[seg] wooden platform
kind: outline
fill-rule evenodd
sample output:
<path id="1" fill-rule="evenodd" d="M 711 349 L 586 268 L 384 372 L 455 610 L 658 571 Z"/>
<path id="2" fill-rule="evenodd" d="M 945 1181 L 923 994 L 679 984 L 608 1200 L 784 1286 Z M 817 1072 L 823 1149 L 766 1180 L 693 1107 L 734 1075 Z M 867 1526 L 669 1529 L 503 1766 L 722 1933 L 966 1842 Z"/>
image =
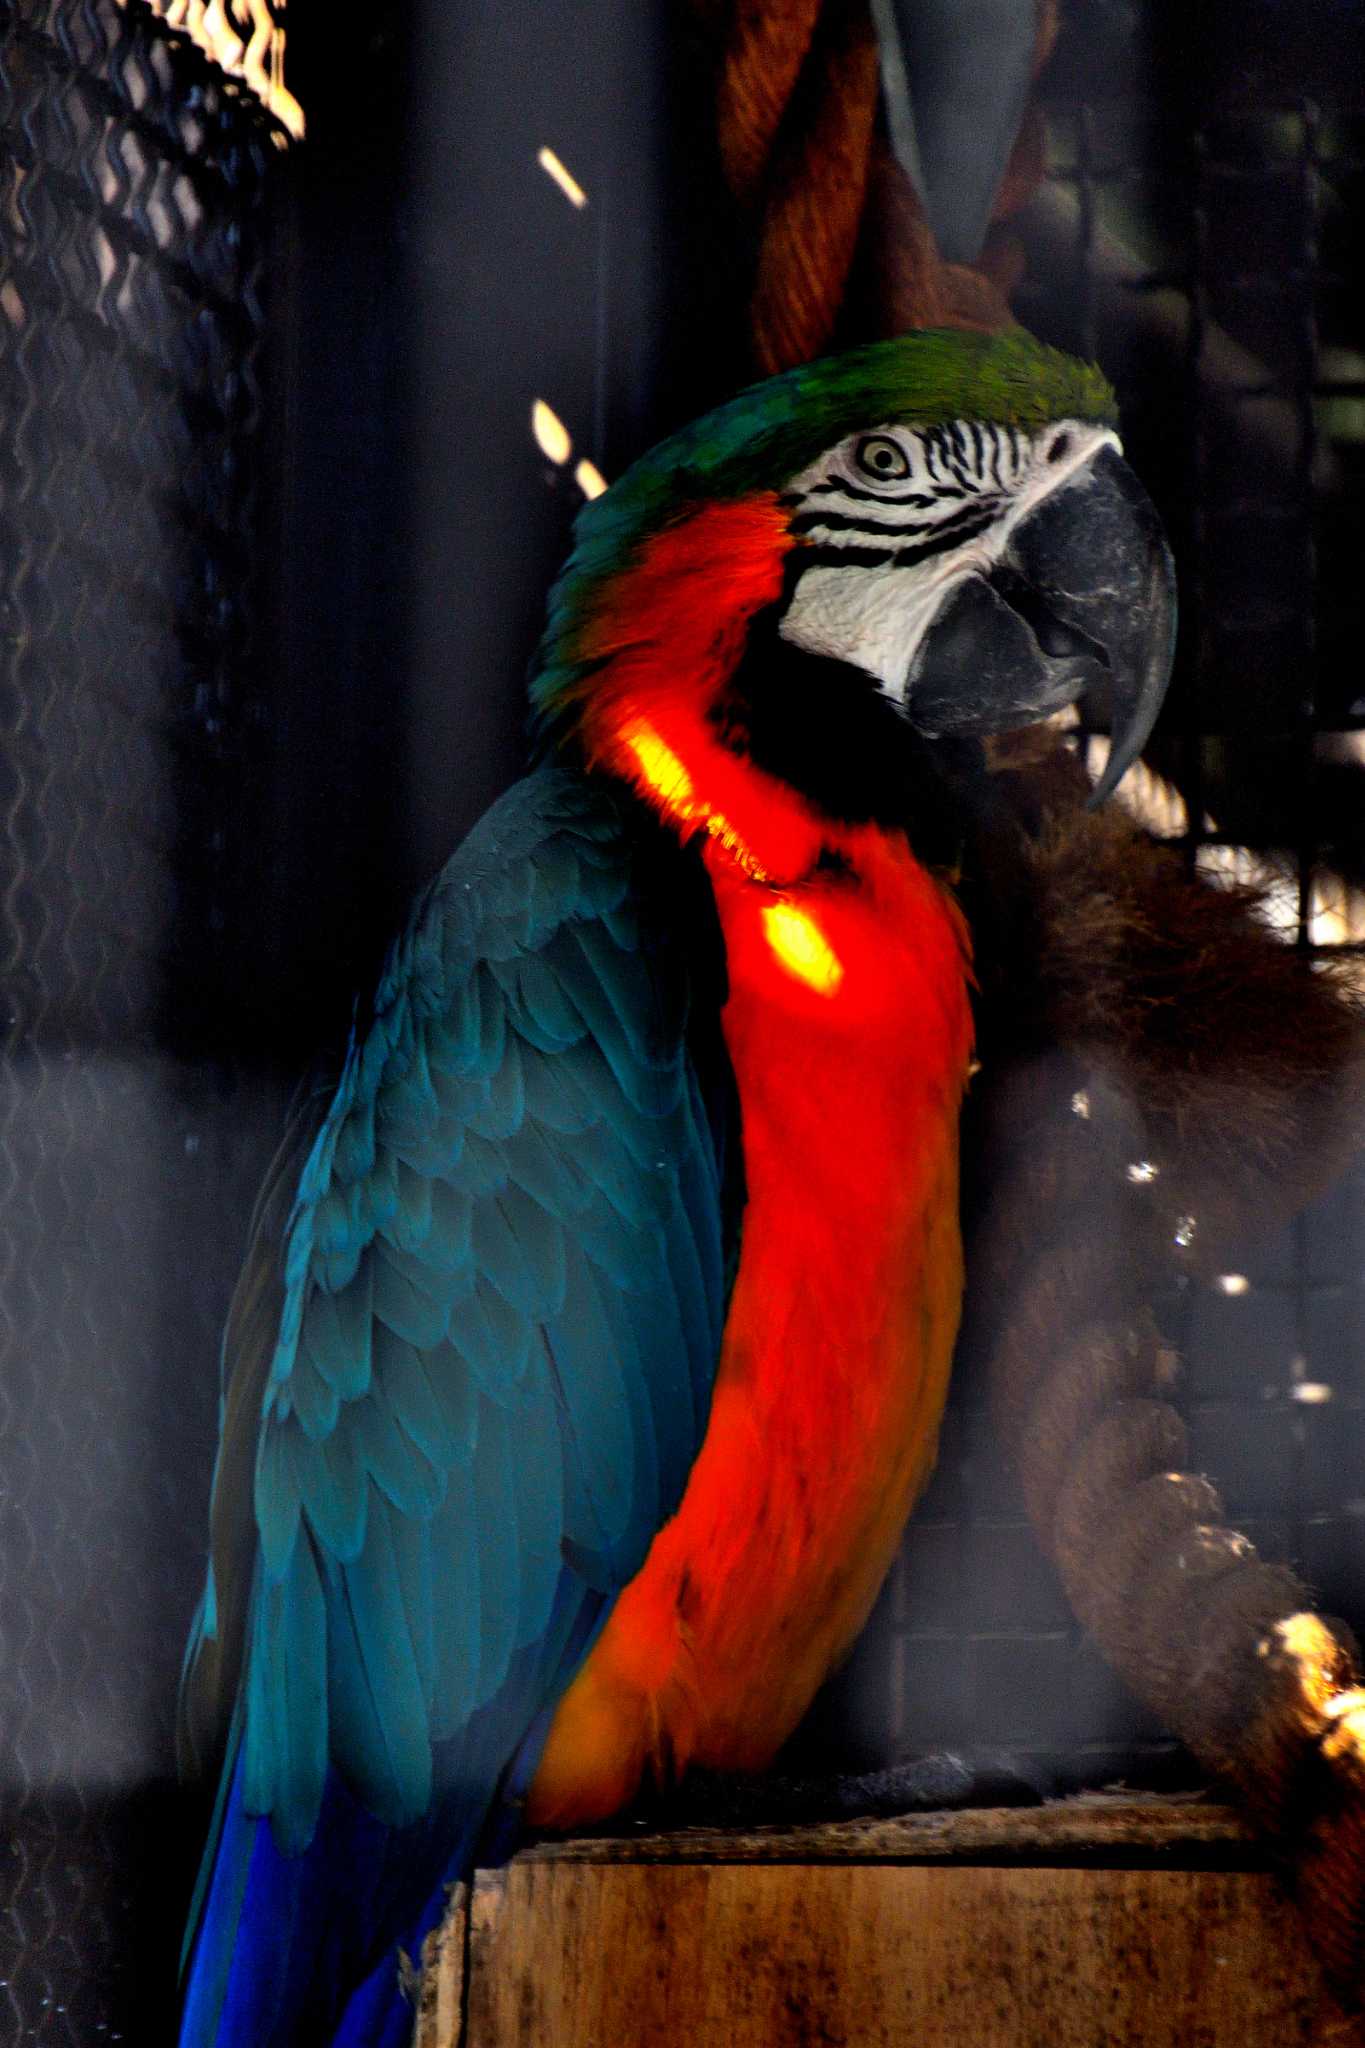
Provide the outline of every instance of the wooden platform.
<path id="1" fill-rule="evenodd" d="M 426 1979 L 414 2047 L 418 2048 L 887 2048 L 1291 2048 L 1365 2048 L 1365 2032 L 1328 1999 L 1297 1919 L 1238 1817 L 1219 1805 L 1098 1795 L 1032 1810 L 986 1810 L 743 1834 L 692 1832 L 539 1846 L 459 1892 Z"/>

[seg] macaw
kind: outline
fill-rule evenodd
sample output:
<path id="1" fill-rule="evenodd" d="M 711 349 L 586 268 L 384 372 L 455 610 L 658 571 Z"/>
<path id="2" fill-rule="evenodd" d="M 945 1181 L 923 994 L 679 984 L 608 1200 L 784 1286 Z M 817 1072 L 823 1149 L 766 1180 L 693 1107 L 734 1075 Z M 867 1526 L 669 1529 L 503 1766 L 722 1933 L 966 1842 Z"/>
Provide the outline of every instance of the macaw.
<path id="1" fill-rule="evenodd" d="M 875 344 L 775 376 L 662 443 L 581 513 L 531 683 L 538 764 L 496 804 L 417 902 L 331 1095 L 287 1140 L 262 1199 L 227 1331 L 208 1581 L 187 1652 L 182 1723 L 189 1752 L 223 1757 L 217 1807 L 191 1918 L 181 2048 L 396 2047 L 412 2028 L 398 1958 L 417 1956 L 454 1880 L 510 1852 L 520 1832 L 593 1824 L 692 1767 L 750 1772 L 769 1763 L 865 1620 L 932 1462 L 959 1315 L 958 1114 L 972 1059 L 971 941 L 952 889 L 957 794 L 986 735 L 1104 692 L 1114 733 L 1104 795 L 1145 740 L 1167 681 L 1173 632 L 1172 569 L 1156 515 L 1119 452 L 1113 396 L 1099 373 L 1026 337 L 937 331 Z"/>

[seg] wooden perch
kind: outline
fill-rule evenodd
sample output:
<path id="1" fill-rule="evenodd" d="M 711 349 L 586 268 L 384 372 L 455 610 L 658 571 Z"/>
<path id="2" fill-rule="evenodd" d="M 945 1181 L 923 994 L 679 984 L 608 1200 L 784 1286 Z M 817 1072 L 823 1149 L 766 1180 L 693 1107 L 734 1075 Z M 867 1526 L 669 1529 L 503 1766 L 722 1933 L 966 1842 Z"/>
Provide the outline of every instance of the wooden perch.
<path id="1" fill-rule="evenodd" d="M 1247 1825 L 1226 1806 L 1098 1795 L 1039 1808 L 943 1813 L 736 1834 L 701 1831 L 544 1844 L 457 1891 L 445 1928 L 431 1945 L 414 2048 L 792 2048 L 1190 2048 L 1361 2048 L 1365 2035 L 1332 2004 L 1310 1948 Z"/>

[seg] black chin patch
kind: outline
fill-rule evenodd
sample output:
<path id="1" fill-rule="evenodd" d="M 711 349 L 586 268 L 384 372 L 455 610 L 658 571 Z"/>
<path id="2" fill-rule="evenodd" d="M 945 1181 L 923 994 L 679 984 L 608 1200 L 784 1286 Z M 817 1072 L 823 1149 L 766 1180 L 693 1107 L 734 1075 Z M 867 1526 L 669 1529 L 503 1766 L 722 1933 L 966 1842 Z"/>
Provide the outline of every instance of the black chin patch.
<path id="1" fill-rule="evenodd" d="M 939 866 L 956 862 L 960 835 L 953 783 L 956 773 L 975 764 L 978 749 L 950 741 L 929 741 L 915 732 L 869 674 L 837 660 L 808 653 L 782 638 L 778 629 L 783 608 L 780 602 L 754 618 L 743 657 L 711 713 L 723 745 L 802 794 L 832 821 L 845 824 L 874 824 L 907 830 L 918 858 Z"/>

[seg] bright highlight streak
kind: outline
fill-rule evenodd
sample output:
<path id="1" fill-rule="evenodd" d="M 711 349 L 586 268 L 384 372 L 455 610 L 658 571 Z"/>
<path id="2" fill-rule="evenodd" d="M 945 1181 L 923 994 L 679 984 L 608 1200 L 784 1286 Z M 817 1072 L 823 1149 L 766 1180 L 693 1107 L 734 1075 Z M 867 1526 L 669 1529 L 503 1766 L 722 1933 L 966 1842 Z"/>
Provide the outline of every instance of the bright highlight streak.
<path id="1" fill-rule="evenodd" d="M 546 145 L 538 151 L 537 162 L 559 187 L 575 208 L 582 209 L 588 204 L 587 194 L 554 151 Z"/>
<path id="2" fill-rule="evenodd" d="M 754 881 L 772 881 L 727 818 L 697 797 L 692 779 L 682 761 L 646 720 L 636 719 L 621 730 L 620 741 L 634 758 L 641 782 L 679 825 L 695 824 L 720 841 L 732 857 Z"/>
<path id="3" fill-rule="evenodd" d="M 284 83 L 285 31 L 281 20 L 284 10 L 282 0 L 150 0 L 151 11 L 194 42 L 221 70 L 243 82 L 295 140 L 304 133 L 304 112 Z"/>
<path id="4" fill-rule="evenodd" d="M 587 498 L 593 499 L 603 494 L 608 487 L 601 473 L 591 461 L 584 459 L 577 464 L 574 474 L 580 489 Z"/>
<path id="5" fill-rule="evenodd" d="M 550 407 L 540 398 L 533 403 L 531 418 L 532 431 L 537 444 L 549 460 L 557 465 L 568 461 L 572 446 L 571 438 L 566 427 Z"/>
<path id="6" fill-rule="evenodd" d="M 646 722 L 641 721 L 630 727 L 623 735 L 624 743 L 635 758 L 645 783 L 667 809 L 683 821 L 690 819 L 695 811 L 692 780 L 681 760 Z"/>
<path id="7" fill-rule="evenodd" d="M 766 938 L 773 953 L 787 970 L 821 994 L 833 995 L 843 979 L 843 966 L 829 945 L 815 920 L 807 913 L 788 902 L 777 902 L 764 907 L 762 915 Z"/>
<path id="8" fill-rule="evenodd" d="M 1220 1292 L 1228 1296 L 1242 1296 L 1250 1290 L 1250 1282 L 1246 1275 L 1238 1273 L 1226 1273 L 1218 1277 L 1216 1284 Z"/>

